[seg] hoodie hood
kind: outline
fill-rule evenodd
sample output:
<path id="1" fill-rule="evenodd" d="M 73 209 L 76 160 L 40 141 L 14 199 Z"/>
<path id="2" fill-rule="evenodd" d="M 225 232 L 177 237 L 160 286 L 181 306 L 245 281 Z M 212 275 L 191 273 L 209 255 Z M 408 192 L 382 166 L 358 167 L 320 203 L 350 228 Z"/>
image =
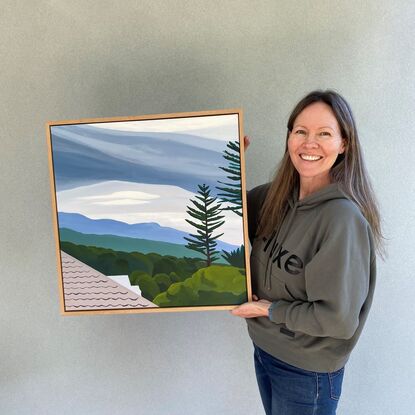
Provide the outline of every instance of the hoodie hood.
<path id="1" fill-rule="evenodd" d="M 297 186 L 288 201 L 292 208 L 296 203 L 299 210 L 305 210 L 313 208 L 327 201 L 337 199 L 348 199 L 348 197 L 344 191 L 341 188 L 339 183 L 331 183 L 323 188 L 311 194 L 300 200 L 298 200 L 299 192 L 299 187 Z"/>

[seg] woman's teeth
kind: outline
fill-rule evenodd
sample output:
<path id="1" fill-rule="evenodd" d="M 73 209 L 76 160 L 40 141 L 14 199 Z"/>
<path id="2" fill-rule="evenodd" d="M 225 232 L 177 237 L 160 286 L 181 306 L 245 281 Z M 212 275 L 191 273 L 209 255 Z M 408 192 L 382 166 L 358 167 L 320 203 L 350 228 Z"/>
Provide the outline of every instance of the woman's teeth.
<path id="1" fill-rule="evenodd" d="M 322 158 L 321 156 L 314 156 L 310 155 L 300 154 L 300 157 L 305 160 L 310 161 L 314 161 L 318 160 Z"/>

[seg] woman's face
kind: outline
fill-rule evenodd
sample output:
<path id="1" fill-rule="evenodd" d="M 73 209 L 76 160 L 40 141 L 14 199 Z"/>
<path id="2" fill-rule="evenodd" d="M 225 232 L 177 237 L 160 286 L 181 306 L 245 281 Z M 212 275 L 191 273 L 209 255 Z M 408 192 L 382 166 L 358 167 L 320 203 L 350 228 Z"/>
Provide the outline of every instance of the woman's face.
<path id="1" fill-rule="evenodd" d="M 299 174 L 302 182 L 307 181 L 322 183 L 330 183 L 329 172 L 339 154 L 343 153 L 345 149 L 345 141 L 341 136 L 340 128 L 332 110 L 328 105 L 322 102 L 316 102 L 305 108 L 297 117 L 294 122 L 293 128 L 288 139 L 288 150 L 292 162 Z"/>

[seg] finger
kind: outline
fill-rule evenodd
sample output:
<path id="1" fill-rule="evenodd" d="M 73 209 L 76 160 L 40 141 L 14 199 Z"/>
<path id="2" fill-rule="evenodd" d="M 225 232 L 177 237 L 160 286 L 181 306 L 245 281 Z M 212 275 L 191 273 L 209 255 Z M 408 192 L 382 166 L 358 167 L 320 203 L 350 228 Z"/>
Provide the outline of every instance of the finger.
<path id="1" fill-rule="evenodd" d="M 244 136 L 244 146 L 246 150 L 250 144 L 250 140 L 249 136 Z"/>
<path id="2" fill-rule="evenodd" d="M 241 316 L 241 314 L 240 310 L 234 309 L 236 310 L 232 310 L 230 311 L 233 316 Z"/>
<path id="3" fill-rule="evenodd" d="M 259 300 L 257 296 L 255 295 L 252 296 L 252 297 L 254 301 L 258 301 Z"/>

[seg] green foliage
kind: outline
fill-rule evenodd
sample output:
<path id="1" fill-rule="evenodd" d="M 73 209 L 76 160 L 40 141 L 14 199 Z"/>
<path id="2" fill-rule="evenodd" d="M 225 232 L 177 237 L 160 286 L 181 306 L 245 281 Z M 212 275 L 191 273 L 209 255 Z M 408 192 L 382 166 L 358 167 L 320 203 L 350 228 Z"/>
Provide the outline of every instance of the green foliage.
<path id="1" fill-rule="evenodd" d="M 152 277 L 147 274 L 143 274 L 138 277 L 137 282 L 142 294 L 142 296 L 151 301 L 160 293 L 160 289 L 158 285 Z"/>
<path id="2" fill-rule="evenodd" d="M 200 259 L 192 258 L 181 258 L 176 261 L 174 270 L 177 274 L 181 280 L 183 280 L 191 276 L 195 272 L 199 269 L 204 267 L 206 264 L 206 262 Z"/>
<path id="3" fill-rule="evenodd" d="M 152 264 L 155 264 L 157 261 L 158 260 L 164 256 L 161 255 L 153 252 L 151 253 L 145 254 L 146 258 L 148 258 L 149 262 L 150 260 Z"/>
<path id="4" fill-rule="evenodd" d="M 217 242 L 215 241 L 224 233 L 213 235 L 214 231 L 224 224 L 223 220 L 224 216 L 220 214 L 221 209 L 220 204 L 215 203 L 217 199 L 210 196 L 210 190 L 208 185 L 198 185 L 198 195 L 195 200 L 191 200 L 193 207 L 187 205 L 187 213 L 193 218 L 185 220 L 196 229 L 196 234 L 189 234 L 189 237 L 184 237 L 188 242 L 186 248 L 202 253 L 206 260 L 206 265 L 210 266 L 212 262 L 217 261 L 219 252 L 216 249 Z"/>
<path id="5" fill-rule="evenodd" d="M 182 280 L 176 273 L 177 272 L 171 272 L 169 275 L 170 279 L 172 283 L 179 282 L 183 281 Z"/>
<path id="6" fill-rule="evenodd" d="M 246 295 L 236 295 L 232 293 L 228 292 L 204 291 L 199 291 L 199 300 L 200 304 L 205 305 L 236 305 L 241 304 L 246 301 Z"/>
<path id="7" fill-rule="evenodd" d="M 129 278 L 131 285 L 139 285 L 139 279 L 142 275 L 146 275 L 150 276 L 146 272 L 138 270 L 139 271 L 133 271 L 129 276 Z"/>
<path id="8" fill-rule="evenodd" d="M 198 297 L 197 293 L 193 291 L 191 287 L 187 287 L 181 283 L 173 283 L 166 292 L 160 294 L 152 300 L 157 306 L 163 307 L 184 306 L 193 305 L 197 303 Z"/>
<path id="9" fill-rule="evenodd" d="M 157 284 L 160 290 L 160 292 L 166 291 L 170 286 L 172 283 L 172 282 L 169 276 L 165 273 L 161 273 L 154 275 L 153 279 Z"/>
<path id="10" fill-rule="evenodd" d="M 86 264 L 106 275 L 128 275 L 131 284 L 139 286 L 145 298 L 147 298 L 151 301 L 153 297 L 169 288 L 172 283 L 178 282 L 182 282 L 191 276 L 199 269 L 205 266 L 205 261 L 197 258 L 176 258 L 172 256 L 162 256 L 156 253 L 144 254 L 137 252 L 128 253 L 124 252 L 114 251 L 110 249 L 90 246 L 77 245 L 69 242 L 61 242 L 61 249 Z"/>
<path id="11" fill-rule="evenodd" d="M 97 256 L 97 260 L 100 265 L 100 268 L 104 271 L 100 271 L 107 275 L 113 275 L 112 271 L 115 267 L 116 262 L 117 258 L 115 254 L 111 252 L 105 252 Z M 120 270 L 120 274 L 122 275 L 122 273 Z"/>
<path id="12" fill-rule="evenodd" d="M 168 273 L 176 269 L 176 261 L 170 257 L 164 256 L 157 260 L 154 264 L 153 271 L 153 275 L 157 274 L 158 273 Z"/>
<path id="13" fill-rule="evenodd" d="M 117 270 L 123 274 L 127 274 L 130 272 L 128 260 L 121 258 L 119 258 L 115 260 L 115 264 L 114 264 Z"/>
<path id="14" fill-rule="evenodd" d="M 226 251 L 221 251 L 225 254 L 221 256 L 230 264 L 236 267 L 241 268 L 245 268 L 245 256 L 244 245 L 241 245 L 241 247 L 237 249 L 230 252 L 230 253 Z"/>
<path id="15" fill-rule="evenodd" d="M 242 201 L 241 178 L 240 149 L 239 140 L 234 141 L 230 141 L 226 144 L 229 150 L 225 150 L 223 156 L 228 162 L 228 167 L 218 167 L 227 173 L 228 173 L 227 178 L 231 182 L 225 182 L 217 181 L 222 184 L 226 187 L 215 187 L 223 193 L 218 193 L 218 197 L 220 197 L 221 202 L 230 204 L 231 205 L 221 209 L 224 210 L 230 210 L 242 217 Z"/>
<path id="16" fill-rule="evenodd" d="M 240 304 L 247 300 L 246 287 L 246 279 L 240 269 L 231 266 L 213 265 L 212 266 L 200 269 L 191 277 L 182 282 L 174 283 L 170 286 L 166 292 L 160 294 L 153 299 L 154 303 L 161 307 L 208 305 Z"/>
<path id="17" fill-rule="evenodd" d="M 130 254 L 136 261 L 134 264 L 134 269 L 143 271 L 151 275 L 153 274 L 153 265 L 154 261 L 153 261 L 151 256 L 155 254 L 145 254 L 138 252 L 133 252 Z"/>
<path id="18" fill-rule="evenodd" d="M 239 304 L 245 301 L 246 293 L 244 269 L 225 265 L 213 265 L 204 269 L 205 261 L 193 258 L 175 258 L 171 256 L 164 257 L 157 254 L 147 254 L 118 252 L 109 249 L 78 245 L 67 242 L 61 242 L 61 249 L 74 257 L 107 275 L 115 275 L 128 274 L 131 284 L 139 286 L 143 296 L 158 305 L 167 307 L 176 306 L 232 304 Z M 166 269 L 167 272 L 151 273 L 158 262 L 159 269 Z M 173 268 L 168 269 L 167 264 Z"/>
<path id="19" fill-rule="evenodd" d="M 77 245 L 70 242 L 61 242 L 61 249 L 86 264 L 106 275 L 127 275 L 131 276 L 134 271 L 141 271 L 150 275 L 154 275 L 158 273 L 165 273 L 176 272 L 179 282 L 192 275 L 197 270 L 206 264 L 202 259 L 194 258 L 176 258 L 172 256 L 162 256 L 156 253 L 144 254 L 137 252 L 124 252 L 116 251 L 106 248 L 95 247 L 91 246 Z"/>

